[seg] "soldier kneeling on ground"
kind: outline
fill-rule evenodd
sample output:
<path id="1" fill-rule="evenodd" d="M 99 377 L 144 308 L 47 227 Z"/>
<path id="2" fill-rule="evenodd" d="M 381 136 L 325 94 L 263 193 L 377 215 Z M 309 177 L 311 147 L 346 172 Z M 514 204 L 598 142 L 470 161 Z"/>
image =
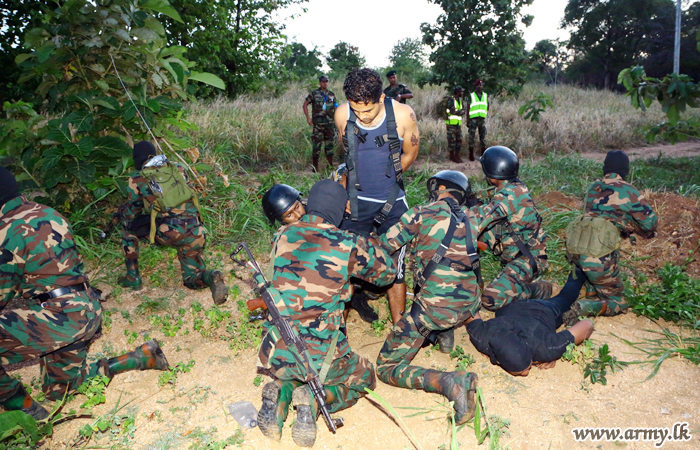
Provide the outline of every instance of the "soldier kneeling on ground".
<path id="1" fill-rule="evenodd" d="M 75 389 L 87 379 L 99 375 L 111 377 L 126 370 L 168 369 L 168 363 L 157 342 L 152 340 L 124 355 L 87 364 L 87 350 L 90 340 L 101 330 L 102 316 L 99 292 L 91 288 L 69 224 L 66 219 L 52 208 L 28 200 L 19 194 L 17 182 L 13 174 L 0 166 L 0 307 L 4 307 L 18 294 L 29 302 L 28 308 L 5 311 L 0 315 L 0 356 L 4 364 L 12 364 L 38 357 L 41 371 L 42 390 L 50 400 L 59 400 L 69 391 Z M 27 393 L 21 382 L 11 377 L 0 366 L 0 404 L 7 410 L 21 410 L 37 420 L 47 419 L 49 413 Z"/>
<path id="2" fill-rule="evenodd" d="M 344 305 L 349 299 L 349 278 L 354 277 L 379 285 L 386 285 L 394 280 L 396 269 L 390 256 L 374 239 L 367 238 L 338 229 L 346 206 L 347 193 L 341 185 L 334 181 L 325 179 L 316 183 L 310 190 L 306 214 L 298 221 L 282 227 L 277 233 L 270 263 L 273 267 L 271 285 L 280 295 L 275 301 L 278 310 L 307 344 L 312 363 L 320 374 L 327 373 L 323 381 L 329 413 L 333 413 L 351 407 L 365 394 L 365 388 L 374 388 L 376 381 L 372 362 L 352 351 L 345 335 L 343 315 Z M 264 325 L 266 332 L 259 351 L 259 366 L 272 374 L 276 380 L 265 385 L 262 393 L 263 403 L 258 416 L 258 424 L 264 435 L 279 441 L 290 403 L 297 409 L 297 418 L 292 427 L 292 438 L 297 445 L 309 447 L 315 443 L 316 433 L 317 404 L 308 386 L 302 382 L 307 379 L 295 363 L 294 349 L 288 349 L 275 326 L 267 320 Z"/>
<path id="3" fill-rule="evenodd" d="M 157 154 L 155 147 L 150 142 L 142 141 L 134 145 L 133 154 L 134 166 L 138 172 L 130 176 L 128 186 L 127 205 L 122 215 L 123 224 L 121 230 L 127 273 L 118 280 L 118 285 L 138 290 L 143 286 L 138 264 L 139 248 L 139 237 L 133 230 L 133 222 L 142 220 L 145 215 L 151 217 L 149 228 L 152 243 L 176 247 L 184 286 L 190 289 L 210 288 L 214 303 L 218 305 L 225 303 L 228 293 L 228 289 L 225 284 L 222 272 L 215 270 L 207 270 L 202 257 L 206 242 L 205 229 L 201 221 L 195 195 L 190 199 L 179 205 L 168 210 L 162 210 L 157 207 L 158 200 L 150 186 L 151 182 L 143 176 L 141 171 Z M 186 183 L 187 177 L 183 167 L 175 164 L 182 180 Z M 166 161 L 167 166 L 173 164 Z"/>
<path id="4" fill-rule="evenodd" d="M 469 210 L 465 213 L 462 209 L 471 193 L 469 181 L 462 172 L 448 170 L 439 172 L 427 181 L 431 203 L 413 208 L 405 213 L 380 239 L 382 246 L 394 252 L 416 239 L 417 243 L 414 252 L 415 261 L 414 284 L 415 299 L 411 309 L 394 325 L 383 346 L 377 359 L 377 375 L 383 382 L 395 386 L 441 394 L 454 403 L 456 425 L 462 424 L 474 417 L 477 374 L 467 372 L 443 372 L 410 365 L 425 341 L 435 343 L 440 338 L 441 349 L 448 352 L 454 344 L 453 330 L 479 311 L 480 301 L 478 293 L 480 274 L 477 246 L 477 219 Z"/>
<path id="5" fill-rule="evenodd" d="M 467 321 L 467 329 L 472 343 L 476 349 L 490 357 L 492 363 L 500 365 L 503 369 L 515 376 L 527 376 L 532 365 L 545 369 L 552 368 L 570 343 L 580 344 L 591 336 L 594 328 L 593 323 L 589 320 L 580 321 L 568 329 L 557 333 L 556 329 L 562 325 L 562 317 L 576 300 L 585 280 L 583 273 L 578 269 L 569 275 L 567 282 L 558 295 L 549 299 L 523 299 L 509 304 L 497 310 L 495 318 L 483 322 L 478 312 L 475 317 Z"/>
<path id="6" fill-rule="evenodd" d="M 577 301 L 563 319 L 568 324 L 578 321 L 578 316 L 594 316 L 598 315 L 611 316 L 625 312 L 628 306 L 623 297 L 624 287 L 619 268 L 620 244 L 623 237 L 633 238 L 632 233 L 637 233 L 644 239 L 654 237 L 657 226 L 657 217 L 639 190 L 625 180 L 629 172 L 629 158 L 623 151 L 610 151 L 606 156 L 603 168 L 604 177 L 594 182 L 589 188 L 586 195 L 583 217 L 576 219 L 567 227 L 566 234 L 567 257 L 574 267 L 581 268 L 590 287 L 586 293 L 586 299 Z"/>

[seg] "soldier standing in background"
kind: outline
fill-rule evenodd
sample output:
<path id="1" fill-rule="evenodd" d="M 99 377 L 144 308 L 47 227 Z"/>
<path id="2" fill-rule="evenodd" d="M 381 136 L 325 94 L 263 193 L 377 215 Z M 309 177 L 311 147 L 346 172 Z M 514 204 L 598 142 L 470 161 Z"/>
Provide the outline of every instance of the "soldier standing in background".
<path id="1" fill-rule="evenodd" d="M 411 91 L 405 86 L 407 85 L 397 83 L 397 74 L 396 70 L 392 70 L 385 74 L 390 84 L 383 92 L 387 98 L 393 99 L 405 105 L 407 99 L 412 99 L 413 95 Z"/>
<path id="2" fill-rule="evenodd" d="M 0 310 L 18 294 L 28 301 L 28 307 L 4 311 L 0 316 L 0 357 L 4 366 L 39 357 L 42 390 L 50 400 L 58 400 L 89 378 L 99 375 L 111 377 L 124 371 L 153 369 L 166 370 L 169 366 L 157 342 L 152 340 L 124 355 L 87 364 L 87 349 L 92 338 L 101 331 L 102 315 L 99 292 L 91 288 L 69 224 L 65 218 L 52 208 L 30 201 L 20 195 L 15 177 L 5 167 L 0 167 Z M 21 410 L 37 420 L 47 419 L 49 413 L 29 395 L 20 381 L 11 377 L 0 366 L 0 404 L 7 410 Z"/>
<path id="3" fill-rule="evenodd" d="M 469 158 L 471 162 L 475 160 L 474 153 L 475 137 L 476 131 L 478 128 L 480 143 L 480 154 L 483 154 L 486 148 L 485 137 L 487 132 L 485 122 L 488 111 L 488 95 L 483 90 L 483 81 L 479 78 L 475 83 L 475 92 L 472 92 L 467 100 L 467 109 L 469 112 L 467 123 L 469 135 Z"/>
<path id="4" fill-rule="evenodd" d="M 465 115 L 462 98 L 464 90 L 459 84 L 453 88 L 453 96 L 447 100 L 445 117 L 446 123 L 449 158 L 452 162 L 461 163 L 463 162 L 460 156 L 462 141 L 462 120 Z"/>
<path id="5" fill-rule="evenodd" d="M 313 127 L 312 142 L 313 146 L 312 155 L 312 161 L 315 172 L 319 172 L 319 158 L 321 150 L 321 146 L 324 145 L 324 150 L 329 167 L 333 167 L 333 154 L 335 134 L 335 129 L 333 120 L 335 109 L 338 105 L 335 94 L 327 89 L 329 80 L 324 74 L 319 79 L 319 89 L 311 91 L 304 101 L 303 110 L 309 125 Z M 308 106 L 312 104 L 312 114 L 310 118 L 308 111 Z"/>
<path id="6" fill-rule="evenodd" d="M 567 228 L 567 258 L 577 267 L 581 268 L 593 290 L 586 293 L 587 298 L 574 303 L 570 311 L 563 316 L 567 324 L 575 323 L 579 315 L 590 316 L 602 315 L 611 316 L 625 312 L 628 306 L 623 297 L 624 286 L 619 269 L 619 248 L 622 237 L 629 237 L 635 232 L 645 239 L 654 237 L 657 226 L 657 217 L 639 190 L 625 180 L 629 172 L 629 159 L 624 151 L 610 151 L 606 156 L 603 167 L 604 177 L 595 181 L 588 189 L 585 200 L 585 212 L 583 218 L 573 221 Z"/>

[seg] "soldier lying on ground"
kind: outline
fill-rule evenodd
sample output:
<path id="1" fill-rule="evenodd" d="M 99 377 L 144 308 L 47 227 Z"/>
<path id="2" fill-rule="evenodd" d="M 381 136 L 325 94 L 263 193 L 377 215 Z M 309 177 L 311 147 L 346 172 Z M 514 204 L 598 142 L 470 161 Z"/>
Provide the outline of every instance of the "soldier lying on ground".
<path id="1" fill-rule="evenodd" d="M 351 407 L 365 393 L 364 388 L 374 388 L 376 382 L 373 367 L 370 361 L 352 351 L 342 330 L 344 302 L 349 301 L 349 278 L 356 277 L 381 286 L 393 282 L 396 271 L 389 254 L 375 241 L 338 229 L 346 205 L 347 191 L 333 180 L 321 180 L 312 187 L 308 197 L 307 212 L 299 221 L 280 228 L 275 238 L 274 253 L 270 264 L 274 266 L 272 285 L 281 293 L 282 303 L 277 305 L 281 314 L 288 319 L 306 342 L 315 367 L 319 372 L 329 351 L 333 355 L 324 382 L 328 408 L 331 413 Z M 258 415 L 260 430 L 269 437 L 279 441 L 291 401 L 297 409 L 297 418 L 292 427 L 293 441 L 301 446 L 311 446 L 315 443 L 317 407 L 308 386 L 302 384 L 304 378 L 275 327 L 265 322 L 266 333 L 259 351 L 260 366 L 270 371 L 276 379 L 263 387 L 263 404 Z"/>
<path id="2" fill-rule="evenodd" d="M 190 200 L 168 211 L 159 211 L 156 216 L 155 243 L 176 247 L 184 286 L 190 289 L 210 288 L 214 303 L 218 305 L 226 301 L 228 290 L 223 280 L 223 274 L 217 270 L 207 270 L 202 257 L 206 242 L 206 234 L 196 205 Z M 139 247 L 139 238 L 131 231 L 130 222 L 143 215 L 151 215 L 146 205 L 156 205 L 156 198 L 151 189 L 147 180 L 138 171 L 129 178 L 127 201 L 128 205 L 123 213 L 122 240 L 125 255 L 126 275 L 119 278 L 118 284 L 136 290 L 141 289 L 142 283 L 138 265 Z M 142 141 L 135 145 L 133 151 L 134 166 L 137 171 L 141 170 L 146 162 L 156 155 L 156 150 L 150 142 Z M 183 167 L 176 165 L 183 175 L 187 179 Z"/>
<path id="3" fill-rule="evenodd" d="M 3 365 L 16 363 L 38 357 L 41 371 L 42 390 L 50 400 L 59 400 L 68 391 L 75 389 L 87 379 L 99 375 L 111 377 L 118 373 L 135 369 L 151 369 L 166 370 L 169 366 L 157 342 L 152 340 L 131 352 L 116 358 L 102 359 L 87 365 L 87 350 L 90 340 L 101 330 L 102 316 L 99 292 L 91 288 L 74 240 L 71 227 L 67 220 L 52 208 L 28 200 L 19 194 L 15 177 L 6 169 L 0 166 L 0 310 L 18 294 L 30 303 L 27 308 L 4 311 L 0 316 L 0 355 Z M 21 382 L 11 377 L 0 366 L 0 403 L 6 410 L 20 410 L 39 420 L 47 418 L 49 413 L 29 396 Z"/>
<path id="4" fill-rule="evenodd" d="M 383 382 L 395 386 L 441 394 L 454 403 L 456 424 L 461 424 L 473 418 L 475 410 L 474 395 L 478 375 L 466 372 L 443 372 L 410 365 L 425 341 L 435 343 L 438 335 L 459 325 L 478 312 L 480 304 L 478 293 L 478 257 L 476 251 L 477 220 L 468 209 L 466 215 L 461 209 L 470 193 L 469 180 L 460 172 L 448 170 L 437 173 L 427 181 L 431 203 L 413 208 L 404 214 L 398 223 L 390 228 L 380 239 L 382 245 L 394 252 L 414 239 L 418 240 L 414 253 L 415 265 L 416 296 L 410 312 L 405 314 L 393 327 L 384 344 L 377 359 L 377 375 Z"/>
<path id="5" fill-rule="evenodd" d="M 500 257 L 503 270 L 496 278 L 487 285 L 482 294 L 482 302 L 484 307 L 490 310 L 495 310 L 513 301 L 529 298 L 550 298 L 552 289 L 550 283 L 545 281 L 532 282 L 547 269 L 546 239 L 541 217 L 526 185 L 518 179 L 519 163 L 517 155 L 507 147 L 495 146 L 487 149 L 480 159 L 483 171 L 489 184 L 496 187 L 496 191 L 489 203 L 471 208 L 479 220 L 479 240 L 487 244 L 496 256 Z"/>
<path id="6" fill-rule="evenodd" d="M 478 314 L 467 322 L 467 329 L 472 343 L 477 350 L 489 356 L 493 364 L 497 364 L 513 375 L 527 376 L 533 364 L 544 369 L 554 367 L 555 362 L 561 357 L 570 343 L 580 344 L 589 337 L 593 331 L 593 323 L 589 320 L 580 321 L 568 329 L 557 333 L 557 328 L 562 325 L 562 317 L 576 300 L 586 278 L 580 270 L 571 273 L 567 282 L 558 295 L 549 299 L 523 299 L 509 304 L 497 310 L 495 319 L 483 321 Z"/>
<path id="7" fill-rule="evenodd" d="M 592 289 L 587 290 L 586 299 L 577 301 L 566 315 L 564 319 L 567 324 L 577 320 L 579 315 L 590 316 L 601 315 L 610 316 L 625 312 L 628 306 L 623 297 L 624 288 L 619 267 L 619 248 L 622 236 L 629 237 L 634 232 L 645 238 L 652 238 L 657 227 L 657 217 L 639 190 L 625 180 L 629 170 L 629 159 L 623 151 L 610 151 L 606 156 L 603 169 L 604 177 L 594 182 L 588 189 L 585 200 L 585 213 L 583 218 L 574 221 L 567 228 L 567 258 L 576 267 L 582 268 L 586 278 Z"/>

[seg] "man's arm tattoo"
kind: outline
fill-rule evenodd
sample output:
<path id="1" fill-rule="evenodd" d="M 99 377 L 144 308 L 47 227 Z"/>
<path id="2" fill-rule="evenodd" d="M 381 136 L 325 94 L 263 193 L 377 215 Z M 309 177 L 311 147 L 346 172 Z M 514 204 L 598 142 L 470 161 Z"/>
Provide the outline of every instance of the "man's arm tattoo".
<path id="1" fill-rule="evenodd" d="M 414 112 L 411 112 L 410 115 L 411 120 L 415 122 L 417 121 L 416 116 Z"/>
<path id="2" fill-rule="evenodd" d="M 411 140 L 412 145 L 415 147 L 417 147 L 419 144 L 419 140 L 415 133 L 412 133 Z"/>

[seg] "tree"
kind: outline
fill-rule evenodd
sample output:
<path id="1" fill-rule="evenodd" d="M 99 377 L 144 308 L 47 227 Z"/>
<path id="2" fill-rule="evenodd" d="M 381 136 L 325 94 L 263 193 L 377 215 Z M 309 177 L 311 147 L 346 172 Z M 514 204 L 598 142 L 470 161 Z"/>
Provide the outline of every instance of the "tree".
<path id="1" fill-rule="evenodd" d="M 316 47 L 312 50 L 308 50 L 302 43 L 292 42 L 284 47 L 281 54 L 281 64 L 285 71 L 293 78 L 304 79 L 320 75 L 321 71 L 322 62 L 320 58 L 321 54 Z"/>
<path id="2" fill-rule="evenodd" d="M 429 81 L 432 85 L 445 83 L 450 87 L 456 85 L 471 86 L 479 77 L 485 81 L 484 89 L 489 92 L 496 93 L 503 91 L 513 94 L 517 94 L 526 80 L 528 73 L 527 59 L 525 55 L 525 43 L 517 26 L 518 20 L 527 25 L 532 22 L 532 16 L 522 16 L 521 11 L 522 6 L 530 4 L 533 0 L 430 0 L 430 2 L 440 5 L 444 12 L 439 16 L 435 25 L 424 23 L 420 26 L 423 33 L 423 42 L 434 50 L 429 59 L 434 63 L 432 76 Z"/>
<path id="3" fill-rule="evenodd" d="M 227 96 L 232 97 L 248 91 L 256 91 L 262 87 L 264 78 L 274 72 L 274 62 L 285 44 L 281 25 L 274 20 L 278 11 L 291 5 L 301 3 L 306 0 L 223 0 L 217 1 L 191 0 L 172 0 L 172 7 L 179 12 L 184 22 L 179 22 L 171 18 L 165 18 L 165 25 L 169 44 L 187 47 L 192 59 L 202 69 L 217 75 L 225 81 Z M 204 88 L 198 95 L 208 95 L 208 88 Z"/>
<path id="4" fill-rule="evenodd" d="M 546 76 L 547 84 L 552 83 L 556 85 L 559 79 L 559 75 L 570 58 L 569 51 L 567 53 L 566 44 L 558 40 L 541 40 L 536 43 L 533 49 L 532 54 L 537 61 L 538 71 Z"/>
<path id="5" fill-rule="evenodd" d="M 665 30 L 673 30 L 673 2 L 669 0 L 569 0 L 561 26 L 572 30 L 568 48 L 579 53 L 577 60 L 573 67 L 588 73 L 588 82 L 609 89 L 613 87 L 614 76 L 620 71 L 638 61 L 648 50 L 651 43 Z"/>
<path id="6" fill-rule="evenodd" d="M 427 56 L 423 48 L 423 42 L 419 39 L 415 39 L 407 38 L 400 41 L 393 47 L 391 55 L 389 56 L 390 64 L 389 68 L 397 71 L 402 79 L 406 78 L 414 80 L 417 80 L 428 75 L 428 71 L 425 65 Z"/>
<path id="7" fill-rule="evenodd" d="M 333 75 L 339 77 L 345 77 L 347 73 L 354 68 L 363 68 L 366 62 L 364 56 L 361 55 L 358 48 L 347 43 L 341 41 L 334 46 L 329 52 L 329 54 L 326 59 Z"/>

